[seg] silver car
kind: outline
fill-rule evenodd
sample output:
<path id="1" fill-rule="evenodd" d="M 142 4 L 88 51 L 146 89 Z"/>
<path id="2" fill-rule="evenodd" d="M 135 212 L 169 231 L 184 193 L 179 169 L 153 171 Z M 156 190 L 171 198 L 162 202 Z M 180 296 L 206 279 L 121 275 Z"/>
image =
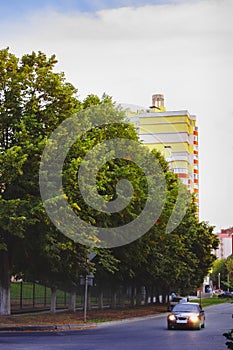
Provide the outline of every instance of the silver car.
<path id="1" fill-rule="evenodd" d="M 192 303 L 186 302 L 188 303 L 183 303 L 175 305 L 171 313 L 168 315 L 167 320 L 167 327 L 170 331 L 170 329 L 181 328 L 187 328 L 200 329 L 205 327 L 205 315 L 204 311 L 200 305 L 199 303 Z"/>

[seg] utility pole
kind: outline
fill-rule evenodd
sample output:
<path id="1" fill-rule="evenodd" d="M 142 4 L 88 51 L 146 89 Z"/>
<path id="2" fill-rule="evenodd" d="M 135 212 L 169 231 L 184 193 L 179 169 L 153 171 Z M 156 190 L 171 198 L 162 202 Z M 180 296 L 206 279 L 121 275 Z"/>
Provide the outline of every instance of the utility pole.
<path id="1" fill-rule="evenodd" d="M 84 323 L 86 323 L 87 315 L 87 307 L 88 291 L 88 276 L 86 273 L 85 280 L 85 286 L 84 301 Z"/>
<path id="2" fill-rule="evenodd" d="M 86 273 L 85 278 L 85 283 L 84 300 L 84 323 L 86 323 L 87 317 L 87 313 L 88 295 L 88 286 L 89 284 L 92 285 L 92 282 L 94 278 L 94 276 L 95 275 Z M 89 254 L 87 260 L 87 265 L 96 255 L 96 253 L 92 252 L 90 253 Z"/>
<path id="3" fill-rule="evenodd" d="M 222 289 L 221 288 L 220 285 L 221 287 L 220 278 L 220 271 L 218 274 L 218 289 Z"/>

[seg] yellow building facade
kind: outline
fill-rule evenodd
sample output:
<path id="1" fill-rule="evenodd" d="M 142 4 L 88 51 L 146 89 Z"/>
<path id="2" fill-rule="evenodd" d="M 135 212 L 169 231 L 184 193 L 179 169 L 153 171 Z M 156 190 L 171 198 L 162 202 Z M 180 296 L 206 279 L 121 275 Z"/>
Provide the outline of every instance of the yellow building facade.
<path id="1" fill-rule="evenodd" d="M 166 111 L 164 104 L 164 96 L 160 94 L 156 94 L 152 96 L 152 106 L 148 109 L 144 111 L 140 111 L 134 114 L 130 113 L 128 115 L 131 121 L 135 125 L 141 141 L 151 150 L 155 148 L 163 154 L 169 165 L 170 170 L 177 174 L 180 179 L 187 187 L 190 192 L 196 194 L 196 204 L 198 205 L 199 199 L 198 195 L 199 189 L 198 149 L 198 128 L 196 124 L 196 116 L 190 114 L 187 110 L 173 111 Z"/>

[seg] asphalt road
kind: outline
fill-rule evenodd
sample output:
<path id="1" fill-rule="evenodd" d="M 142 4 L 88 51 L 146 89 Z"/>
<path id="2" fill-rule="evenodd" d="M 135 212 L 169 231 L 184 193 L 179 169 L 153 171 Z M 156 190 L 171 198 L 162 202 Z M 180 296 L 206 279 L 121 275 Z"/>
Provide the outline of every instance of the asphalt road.
<path id="1" fill-rule="evenodd" d="M 226 331 L 233 327 L 232 315 L 233 311 L 233 305 L 228 303 L 209 307 L 205 309 L 206 315 L 206 328 L 201 330 L 166 330 L 166 316 L 164 315 L 138 321 L 123 322 L 98 326 L 97 328 L 74 331 L 37 333 L 33 332 L 28 333 L 22 332 L 0 333 L 0 349 L 5 350 L 103 350 L 178 350 L 182 349 L 187 350 L 227 350 L 225 343 L 226 339 L 221 335 Z"/>

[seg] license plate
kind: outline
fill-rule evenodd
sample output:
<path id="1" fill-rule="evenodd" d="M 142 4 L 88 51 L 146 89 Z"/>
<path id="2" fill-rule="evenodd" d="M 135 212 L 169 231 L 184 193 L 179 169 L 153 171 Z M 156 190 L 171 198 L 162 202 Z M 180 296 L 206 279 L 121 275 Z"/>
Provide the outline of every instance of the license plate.
<path id="1" fill-rule="evenodd" d="M 187 324 L 187 320 L 177 320 L 176 322 L 180 324 Z"/>

